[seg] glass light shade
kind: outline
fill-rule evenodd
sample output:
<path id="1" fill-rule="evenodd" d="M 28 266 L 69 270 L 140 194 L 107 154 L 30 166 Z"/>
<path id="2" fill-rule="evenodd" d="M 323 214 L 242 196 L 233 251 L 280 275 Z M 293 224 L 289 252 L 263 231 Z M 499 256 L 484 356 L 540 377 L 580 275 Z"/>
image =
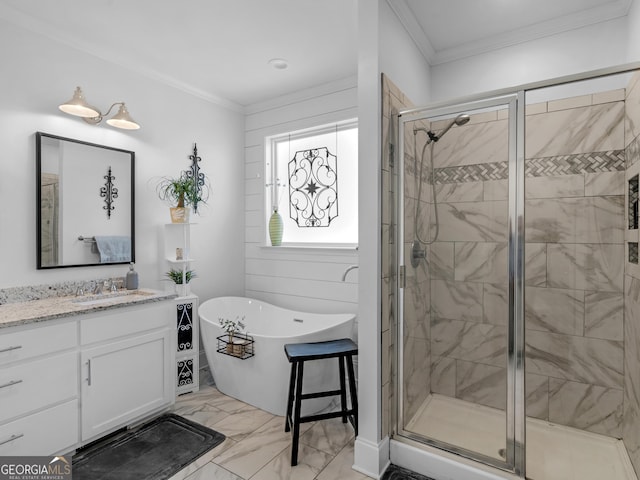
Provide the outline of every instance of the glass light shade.
<path id="1" fill-rule="evenodd" d="M 60 105 L 59 104 L 59 109 L 64 112 L 69 114 L 86 118 L 100 117 L 101 115 L 98 109 L 89 105 L 86 101 L 80 87 L 76 87 L 73 97 L 68 101 Z"/>
<path id="2" fill-rule="evenodd" d="M 119 106 L 120 107 L 117 113 L 112 117 L 106 121 L 110 125 L 117 128 L 132 130 L 140 129 L 140 125 L 135 122 L 131 117 L 124 103 Z"/>

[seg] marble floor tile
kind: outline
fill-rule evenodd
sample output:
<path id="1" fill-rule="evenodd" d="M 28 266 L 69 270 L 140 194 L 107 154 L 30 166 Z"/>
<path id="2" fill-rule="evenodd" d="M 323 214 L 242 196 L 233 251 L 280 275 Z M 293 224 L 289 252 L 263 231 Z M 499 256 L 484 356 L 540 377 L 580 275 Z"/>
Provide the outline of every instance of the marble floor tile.
<path id="1" fill-rule="evenodd" d="M 215 423 L 209 426 L 222 433 L 233 440 L 240 441 L 250 435 L 259 428 L 275 418 L 281 418 L 259 409 L 239 413 L 229 414 L 224 413 L 224 417 Z M 198 421 L 195 417 L 193 421 Z"/>
<path id="2" fill-rule="evenodd" d="M 214 463 L 207 463 L 187 477 L 185 480 L 213 480 L 211 479 L 220 480 L 244 480 L 242 478 Z"/>
<path id="3" fill-rule="evenodd" d="M 319 480 L 368 480 L 369 477 L 352 469 L 354 451 L 353 444 L 349 442 L 340 452 L 325 468 L 316 478 Z"/>
<path id="4" fill-rule="evenodd" d="M 292 468 L 291 463 L 291 449 L 285 449 L 270 462 L 257 472 L 250 480 L 313 480 L 333 458 L 334 456 L 301 443 L 299 443 L 298 464 Z"/>
<path id="5" fill-rule="evenodd" d="M 314 423 L 315 425 L 300 436 L 300 442 L 334 456 L 341 451 L 355 436 L 354 430 L 348 421 L 345 425 L 340 418 L 334 418 Z"/>
<path id="6" fill-rule="evenodd" d="M 228 470 L 246 479 L 250 478 L 284 450 L 290 448 L 291 442 L 291 434 L 284 431 L 284 418 L 276 417 L 250 435 L 238 442 L 220 455 L 214 458 L 214 462 Z M 311 427 L 311 424 L 301 424 L 301 432 Z"/>

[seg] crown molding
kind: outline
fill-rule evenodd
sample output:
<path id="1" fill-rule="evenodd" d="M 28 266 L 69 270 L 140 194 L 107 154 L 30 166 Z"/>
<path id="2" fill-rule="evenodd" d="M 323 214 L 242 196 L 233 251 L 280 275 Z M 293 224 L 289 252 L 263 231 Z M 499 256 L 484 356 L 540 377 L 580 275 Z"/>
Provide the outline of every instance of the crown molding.
<path id="1" fill-rule="evenodd" d="M 97 44 L 79 40 L 54 27 L 47 23 L 25 14 L 5 4 L 0 3 L 0 19 L 33 33 L 53 40 L 76 50 L 93 56 L 110 63 L 117 65 L 155 81 L 188 94 L 233 111 L 244 113 L 244 107 L 232 101 L 195 87 L 170 76 L 132 62 L 110 50 L 101 47 Z"/>
<path id="2" fill-rule="evenodd" d="M 634 0 L 619 0 L 603 5 L 546 21 L 500 34 L 488 37 L 454 47 L 435 51 L 406 0 L 386 0 L 418 47 L 429 64 L 433 66 L 523 43 L 626 16 Z"/>
<path id="3" fill-rule="evenodd" d="M 416 19 L 415 15 L 405 0 L 387 0 L 387 3 L 395 14 L 426 60 L 431 65 L 436 55 L 436 52 L 424 31 Z"/>

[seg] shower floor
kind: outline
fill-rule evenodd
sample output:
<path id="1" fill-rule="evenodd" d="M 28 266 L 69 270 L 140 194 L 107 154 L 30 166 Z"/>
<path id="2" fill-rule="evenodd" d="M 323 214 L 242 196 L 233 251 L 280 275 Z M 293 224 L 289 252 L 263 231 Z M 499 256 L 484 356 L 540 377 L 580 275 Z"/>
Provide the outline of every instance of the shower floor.
<path id="1" fill-rule="evenodd" d="M 533 480 L 638 480 L 622 441 L 617 439 L 528 417 L 526 423 L 527 449 L 526 453 L 527 459 L 526 466 L 527 478 Z M 498 458 L 505 447 L 505 414 L 500 410 L 436 394 L 432 394 L 423 404 L 407 425 L 406 430 L 411 432 L 492 457 Z"/>

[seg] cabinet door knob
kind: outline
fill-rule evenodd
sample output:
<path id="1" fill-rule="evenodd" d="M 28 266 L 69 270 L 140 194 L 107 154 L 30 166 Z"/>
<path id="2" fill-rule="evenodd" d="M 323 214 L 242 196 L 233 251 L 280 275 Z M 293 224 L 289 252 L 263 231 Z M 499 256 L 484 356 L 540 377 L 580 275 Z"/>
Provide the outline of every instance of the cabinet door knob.
<path id="1" fill-rule="evenodd" d="M 24 434 L 17 434 L 11 435 L 8 439 L 1 442 L 0 441 L 0 445 L 3 445 L 18 439 L 24 436 Z"/>
<path id="2" fill-rule="evenodd" d="M 4 384 L 0 385 L 0 388 L 4 388 L 21 383 L 23 381 L 21 380 L 12 380 Z"/>
<path id="3" fill-rule="evenodd" d="M 91 359 L 87 360 L 87 366 L 88 376 L 87 378 L 88 386 L 91 386 Z"/>

